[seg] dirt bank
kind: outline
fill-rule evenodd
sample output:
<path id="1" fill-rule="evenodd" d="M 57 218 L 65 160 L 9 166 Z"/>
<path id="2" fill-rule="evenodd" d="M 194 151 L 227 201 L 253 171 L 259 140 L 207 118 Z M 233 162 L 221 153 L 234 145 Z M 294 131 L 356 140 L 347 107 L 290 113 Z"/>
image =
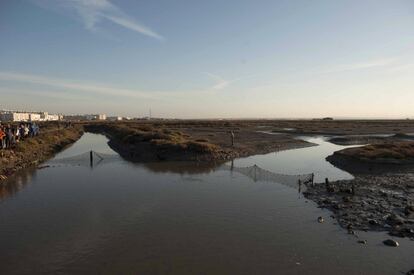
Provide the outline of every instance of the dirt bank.
<path id="1" fill-rule="evenodd" d="M 117 151 L 120 155 L 129 160 L 139 162 L 162 161 L 223 161 L 239 157 L 249 156 L 255 154 L 263 154 L 276 151 L 313 145 L 287 134 L 276 135 L 260 132 L 254 127 L 252 127 L 248 124 L 244 125 L 211 121 L 207 123 L 198 122 L 197 124 L 182 121 L 178 123 L 169 122 L 164 124 L 154 123 L 150 124 L 134 123 L 99 123 L 84 125 L 87 131 L 102 133 L 108 136 L 110 140 L 110 146 Z M 231 145 L 231 130 L 234 134 L 234 146 Z"/>
<path id="2" fill-rule="evenodd" d="M 328 157 L 327 160 L 337 167 L 350 173 L 356 177 L 352 180 L 331 182 L 308 187 L 305 196 L 317 202 L 320 207 L 329 209 L 333 211 L 341 226 L 348 229 L 352 233 L 353 229 L 366 230 L 387 231 L 394 236 L 414 238 L 414 143 L 405 141 L 388 141 L 375 144 L 341 150 Z"/>
<path id="3" fill-rule="evenodd" d="M 352 174 L 376 174 L 374 175 L 389 173 L 403 173 L 411 170 L 414 165 L 414 142 L 410 141 L 389 141 L 385 142 L 341 150 L 326 158 L 328 161 L 335 166 Z"/>
<path id="4" fill-rule="evenodd" d="M 402 133 L 414 133 L 414 120 L 335 120 L 331 121 L 319 120 L 270 120 L 268 121 L 262 121 L 262 124 L 274 131 L 279 132 L 283 132 L 304 135 L 329 135 L 338 136 L 361 135 L 373 135 L 388 134 L 390 135 Z"/>
<path id="5" fill-rule="evenodd" d="M 412 141 L 414 141 L 414 135 L 409 135 L 400 133 L 398 134 L 388 135 L 382 134 L 384 135 L 353 135 L 347 136 L 333 137 L 329 139 L 330 142 L 339 145 L 357 145 L 376 144 L 388 142 Z"/>
<path id="6" fill-rule="evenodd" d="M 368 145 L 360 147 L 350 148 L 335 152 L 336 157 L 342 157 L 346 158 L 350 160 L 355 160 L 359 162 L 382 164 L 392 164 L 397 165 L 414 164 L 414 142 L 392 141 L 394 142 L 386 142 Z"/>
<path id="7" fill-rule="evenodd" d="M 317 202 L 320 207 L 330 209 L 334 214 L 340 225 L 345 228 L 351 233 L 355 230 L 362 230 L 387 231 L 394 236 L 414 238 L 414 168 L 413 172 L 400 174 L 396 173 L 391 174 L 373 175 L 357 175 L 354 180 L 332 182 L 328 184 L 320 184 L 313 187 L 311 185 L 305 193 L 306 197 Z"/>
<path id="8" fill-rule="evenodd" d="M 15 149 L 0 150 L 1 161 L 0 162 L 0 180 L 4 180 L 13 174 L 22 169 L 37 165 L 54 156 L 55 154 L 74 142 L 82 135 L 82 127 L 78 126 L 69 128 L 61 128 L 53 127 L 42 128 L 41 132 L 38 137 L 28 138 L 18 143 Z"/>

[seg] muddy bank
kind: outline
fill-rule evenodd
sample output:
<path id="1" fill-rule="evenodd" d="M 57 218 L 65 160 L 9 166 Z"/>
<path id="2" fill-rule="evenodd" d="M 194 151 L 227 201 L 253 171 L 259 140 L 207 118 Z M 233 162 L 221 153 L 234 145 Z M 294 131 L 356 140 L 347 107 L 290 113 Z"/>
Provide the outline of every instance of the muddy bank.
<path id="1" fill-rule="evenodd" d="M 357 175 L 354 180 L 338 181 L 327 184 L 319 184 L 314 187 L 310 186 L 305 193 L 306 197 L 318 203 L 319 207 L 330 209 L 334 214 L 340 225 L 348 230 L 352 235 L 354 230 L 359 230 L 388 231 L 390 235 L 401 237 L 405 237 L 414 238 L 414 170 L 412 173 L 373 175 Z"/>
<path id="2" fill-rule="evenodd" d="M 304 141 L 295 139 L 289 135 L 272 135 L 258 132 L 251 128 L 219 127 L 208 126 L 204 127 L 194 127 L 182 124 L 178 127 L 175 125 L 147 125 L 128 123 L 129 124 L 102 123 L 85 125 L 86 130 L 92 132 L 105 134 L 110 140 L 109 145 L 123 157 L 129 160 L 137 162 L 170 161 L 187 161 L 220 162 L 240 157 L 308 146 L 313 145 Z M 231 141 L 230 130 L 235 134 L 233 147 Z"/>
<path id="3" fill-rule="evenodd" d="M 261 122 L 273 131 L 298 134 L 303 135 L 331 135 L 338 136 L 361 135 L 375 135 L 388 134 L 392 135 L 402 133 L 414 133 L 414 120 L 334 120 L 330 121 L 322 120 L 277 120 L 273 121 Z"/>
<path id="4" fill-rule="evenodd" d="M 341 150 L 326 158 L 333 165 L 354 175 L 355 179 L 351 180 L 330 182 L 313 186 L 309 186 L 305 194 L 306 197 L 318 203 L 319 207 L 330 209 L 334 214 L 341 226 L 347 229 L 352 233 L 353 229 L 363 230 L 387 231 L 393 236 L 414 238 L 414 168 L 412 157 L 414 143 L 405 141 L 387 142 L 375 144 Z"/>
<path id="5" fill-rule="evenodd" d="M 62 150 L 79 139 L 83 132 L 82 127 L 76 126 L 77 127 L 48 129 L 42 132 L 37 136 L 32 138 L 28 138 L 18 143 L 15 149 L 0 150 L 1 161 L 0 162 L 0 181 L 5 180 L 16 172 L 25 168 L 32 167 L 37 165 L 54 156 L 58 152 Z"/>
<path id="6" fill-rule="evenodd" d="M 335 153 L 327 158 L 328 161 L 335 166 L 352 174 L 373 174 L 398 173 L 403 173 L 411 170 L 414 166 L 414 142 L 408 141 L 398 141 L 396 142 L 384 142 L 376 144 L 372 144 L 360 147 L 349 148 L 335 152 Z"/>
<path id="7" fill-rule="evenodd" d="M 357 145 L 376 144 L 388 142 L 414 141 L 414 135 L 400 134 L 388 135 L 382 134 L 384 135 L 356 135 L 336 137 L 333 137 L 329 139 L 330 142 L 339 145 Z"/>
<path id="8" fill-rule="evenodd" d="M 356 175 L 379 175 L 391 173 L 404 173 L 412 171 L 414 166 L 414 163 L 406 161 L 401 162 L 401 163 L 390 161 L 381 162 L 377 161 L 364 161 L 357 158 L 339 153 L 339 151 L 326 158 L 330 163 L 342 170 L 346 171 L 351 174 Z"/>

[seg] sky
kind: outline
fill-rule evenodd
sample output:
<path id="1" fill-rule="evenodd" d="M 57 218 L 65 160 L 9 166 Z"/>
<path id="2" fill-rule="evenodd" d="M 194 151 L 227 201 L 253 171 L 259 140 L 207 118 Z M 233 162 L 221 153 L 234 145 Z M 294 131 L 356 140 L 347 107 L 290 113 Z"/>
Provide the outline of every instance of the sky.
<path id="1" fill-rule="evenodd" d="M 154 117 L 175 118 L 311 118 L 320 117 L 353 118 L 414 118 L 414 1 L 386 0 L 314 0 L 259 0 L 212 0 L 208 1 L 192 0 L 0 0 L 0 109 L 26 110 L 68 114 L 99 113 L 136 117 L 147 116 L 150 109 Z"/>

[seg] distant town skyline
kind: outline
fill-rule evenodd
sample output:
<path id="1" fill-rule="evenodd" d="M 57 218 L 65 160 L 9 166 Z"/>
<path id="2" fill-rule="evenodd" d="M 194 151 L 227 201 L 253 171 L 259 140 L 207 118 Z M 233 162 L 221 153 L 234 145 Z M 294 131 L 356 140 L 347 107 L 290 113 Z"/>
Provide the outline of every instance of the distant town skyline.
<path id="1" fill-rule="evenodd" d="M 347 118 L 414 118 L 414 2 L 409 0 L 323 1 L 250 1 L 190 1 L 64 0 L 17 0 L 0 2 L 0 60 L 0 109 L 25 110 L 32 111 L 41 110 L 62 114 L 93 114 L 104 113 L 110 116 L 148 117 L 150 108 L 154 117 L 171 118 L 319 118 L 324 117 Z"/>

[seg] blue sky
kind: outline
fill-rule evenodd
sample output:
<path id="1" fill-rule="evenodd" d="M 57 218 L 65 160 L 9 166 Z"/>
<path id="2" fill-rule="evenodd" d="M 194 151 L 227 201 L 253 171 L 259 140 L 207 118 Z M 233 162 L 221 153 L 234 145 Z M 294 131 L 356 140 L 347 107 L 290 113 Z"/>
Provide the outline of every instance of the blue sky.
<path id="1" fill-rule="evenodd" d="M 145 116 L 150 108 L 155 116 L 182 118 L 281 118 L 294 117 L 305 118 L 325 116 L 344 117 L 380 117 L 397 118 L 414 117 L 414 1 L 351 1 L 278 1 L 272 0 L 202 1 L 50 0 L 0 1 L 0 109 L 45 110 L 62 113 L 106 113 L 112 115 Z"/>

